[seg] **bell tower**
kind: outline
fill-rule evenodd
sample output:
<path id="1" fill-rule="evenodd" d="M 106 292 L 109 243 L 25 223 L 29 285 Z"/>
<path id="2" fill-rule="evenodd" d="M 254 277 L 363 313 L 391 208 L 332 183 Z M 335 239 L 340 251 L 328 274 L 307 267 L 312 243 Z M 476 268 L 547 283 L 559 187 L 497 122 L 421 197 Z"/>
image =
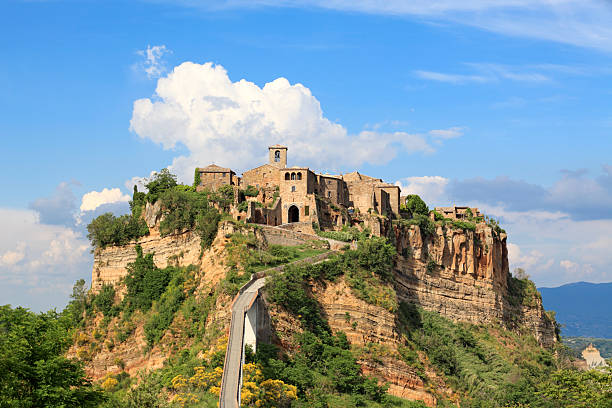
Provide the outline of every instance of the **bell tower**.
<path id="1" fill-rule="evenodd" d="M 269 146 L 269 164 L 270 164 L 279 168 L 287 168 L 287 152 L 288 148 L 284 146 L 278 145 Z"/>

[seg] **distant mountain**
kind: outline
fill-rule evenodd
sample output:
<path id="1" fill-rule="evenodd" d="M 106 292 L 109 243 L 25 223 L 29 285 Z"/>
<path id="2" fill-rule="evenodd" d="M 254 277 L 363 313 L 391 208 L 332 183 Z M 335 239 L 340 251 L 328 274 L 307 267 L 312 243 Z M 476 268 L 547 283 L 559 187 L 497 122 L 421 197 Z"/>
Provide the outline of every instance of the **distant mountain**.
<path id="1" fill-rule="evenodd" d="M 585 282 L 577 282 L 554 288 L 538 288 L 542 295 L 544 309 L 556 311 L 557 321 L 563 325 L 562 336 L 576 336 L 605 338 L 612 339 L 612 282 L 596 284 Z"/>

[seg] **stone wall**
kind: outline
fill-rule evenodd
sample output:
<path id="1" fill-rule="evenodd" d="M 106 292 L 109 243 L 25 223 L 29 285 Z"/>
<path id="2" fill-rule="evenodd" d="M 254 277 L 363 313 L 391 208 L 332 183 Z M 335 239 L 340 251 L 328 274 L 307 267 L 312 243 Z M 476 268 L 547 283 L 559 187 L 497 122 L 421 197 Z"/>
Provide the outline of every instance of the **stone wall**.
<path id="1" fill-rule="evenodd" d="M 241 180 L 241 184 L 245 189 L 248 184 L 259 188 L 272 187 L 279 185 L 279 181 L 280 173 L 278 167 L 269 164 L 265 164 L 258 167 L 244 172 Z"/>

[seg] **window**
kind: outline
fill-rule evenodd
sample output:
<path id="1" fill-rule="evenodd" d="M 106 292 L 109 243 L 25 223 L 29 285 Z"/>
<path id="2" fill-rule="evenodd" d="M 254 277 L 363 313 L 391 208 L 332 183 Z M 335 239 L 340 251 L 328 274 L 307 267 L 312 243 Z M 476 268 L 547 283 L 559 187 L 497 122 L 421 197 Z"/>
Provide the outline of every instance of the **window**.
<path id="1" fill-rule="evenodd" d="M 276 152 L 275 150 L 274 157 L 274 161 L 276 162 L 280 162 L 280 152 L 278 149 Z"/>
<path id="2" fill-rule="evenodd" d="M 305 206 L 304 208 L 304 212 L 305 216 L 308 216 L 309 214 L 309 206 Z"/>
<path id="3" fill-rule="evenodd" d="M 328 198 L 331 198 L 331 191 L 328 191 Z"/>
<path id="4" fill-rule="evenodd" d="M 302 175 L 301 172 L 298 172 L 297 175 L 297 180 L 301 180 L 302 179 Z"/>
<path id="5" fill-rule="evenodd" d="M 296 191 L 296 187 L 294 186 L 291 187 L 291 192 L 295 192 Z"/>
<path id="6" fill-rule="evenodd" d="M 285 173 L 285 180 L 290 180 L 290 173 Z"/>
<path id="7" fill-rule="evenodd" d="M 291 173 L 291 180 L 296 180 L 296 173 Z"/>

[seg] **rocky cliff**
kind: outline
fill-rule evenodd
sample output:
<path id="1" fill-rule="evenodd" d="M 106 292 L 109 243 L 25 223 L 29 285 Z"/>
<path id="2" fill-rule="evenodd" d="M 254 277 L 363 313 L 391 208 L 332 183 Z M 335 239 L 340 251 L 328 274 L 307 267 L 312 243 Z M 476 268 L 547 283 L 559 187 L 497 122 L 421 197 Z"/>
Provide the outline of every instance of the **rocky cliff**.
<path id="1" fill-rule="evenodd" d="M 474 231 L 455 228 L 451 226 L 438 226 L 433 234 L 424 233 L 418 226 L 396 226 L 389 230 L 399 255 L 396 260 L 395 271 L 396 290 L 399 300 L 415 303 L 428 310 L 436 311 L 450 319 L 478 324 L 501 324 L 511 329 L 528 329 L 542 345 L 550 346 L 556 342 L 554 322 L 545 314 L 539 295 L 535 293 L 528 298 L 512 292 L 513 288 L 509 287 L 509 270 L 506 243 L 507 236 L 484 224 L 478 224 Z"/>
<path id="2" fill-rule="evenodd" d="M 425 233 L 416 225 L 405 225 L 380 222 L 372 230 L 387 236 L 396 247 L 397 253 L 394 263 L 394 287 L 398 302 L 410 302 L 454 320 L 525 330 L 534 335 L 542 345 L 551 346 L 556 342 L 554 322 L 545 314 L 539 296 L 523 297 L 514 294 L 507 259 L 506 236 L 485 225 L 478 225 L 474 231 L 438 225 L 434 232 Z M 453 392 L 429 364 L 426 356 L 420 355 L 425 374 L 419 372 L 400 358 L 399 351 L 405 342 L 399 329 L 396 313 L 358 299 L 343 278 L 330 284 L 313 286 L 312 293 L 319 303 L 332 331 L 343 331 L 358 354 L 363 373 L 376 376 L 389 384 L 389 392 L 398 397 L 424 401 L 430 406 L 435 406 L 437 397 L 454 398 Z M 229 236 L 236 231 L 236 225 L 230 222 L 222 222 L 211 249 L 202 250 L 199 236 L 191 231 L 161 237 L 159 233 L 159 209 L 148 205 L 144 214 L 151 233 L 131 244 L 95 250 L 92 277 L 92 288 L 97 291 L 105 283 L 116 283 L 127 274 L 127 265 L 136 259 L 136 245 L 140 245 L 145 253 L 154 253 L 154 263 L 162 268 L 171 263 L 179 266 L 198 265 L 198 286 L 194 294 L 201 300 L 213 296 L 214 288 L 228 273 L 225 247 Z M 73 347 L 72 353 L 78 356 L 80 351 L 87 349 L 86 370 L 94 380 L 124 370 L 132 375 L 142 369 L 155 369 L 161 367 L 168 356 L 196 340 L 184 336 L 188 323 L 177 318 L 159 343 L 147 349 L 142 320 L 135 316 L 131 335 L 124 341 L 117 341 L 118 333 L 125 328 L 117 317 L 100 330 L 100 316 L 89 326 L 90 332 Z M 231 297 L 217 295 L 205 323 L 206 331 L 217 337 L 222 335 L 229 325 L 229 307 Z M 270 312 L 277 343 L 287 350 L 291 348 L 291 339 L 300 324 L 290 315 L 272 306 Z M 266 228 L 250 228 L 258 240 L 266 240 Z M 273 240 L 296 239 L 296 234 L 286 230 L 287 236 L 272 236 Z M 275 234 L 283 234 L 281 230 L 274 230 Z"/>

